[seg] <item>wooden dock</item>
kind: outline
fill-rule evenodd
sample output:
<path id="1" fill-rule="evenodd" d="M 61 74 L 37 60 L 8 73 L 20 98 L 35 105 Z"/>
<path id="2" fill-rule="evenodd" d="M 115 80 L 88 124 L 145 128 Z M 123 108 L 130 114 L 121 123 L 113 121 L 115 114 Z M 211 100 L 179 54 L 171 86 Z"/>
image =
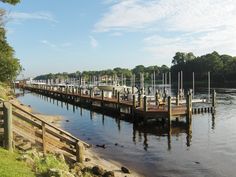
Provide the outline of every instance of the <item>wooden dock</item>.
<path id="1" fill-rule="evenodd" d="M 144 95 L 139 95 L 137 96 L 133 94 L 131 99 L 128 99 L 128 96 L 115 91 L 112 92 L 112 97 L 109 98 L 104 96 L 105 95 L 103 89 L 99 95 L 94 95 L 94 90 L 90 89 L 86 89 L 75 87 L 70 87 L 62 88 L 54 86 L 48 85 L 24 85 L 22 88 L 48 97 L 72 104 L 72 105 L 79 106 L 97 111 L 105 114 L 114 115 L 119 115 L 123 116 L 131 121 L 136 122 L 142 121 L 146 122 L 150 119 L 164 119 L 169 121 L 167 122 L 171 122 L 171 119 L 176 117 L 181 118 L 186 117 L 191 119 L 193 114 L 208 113 L 215 113 L 215 101 L 216 97 L 215 90 L 212 94 L 212 104 L 206 106 L 193 108 L 192 103 L 192 98 L 191 94 L 187 94 L 185 103 L 180 103 L 180 100 L 175 100 L 173 105 L 173 98 L 169 97 L 164 99 L 164 101 L 157 98 L 154 100 L 150 100 Z"/>

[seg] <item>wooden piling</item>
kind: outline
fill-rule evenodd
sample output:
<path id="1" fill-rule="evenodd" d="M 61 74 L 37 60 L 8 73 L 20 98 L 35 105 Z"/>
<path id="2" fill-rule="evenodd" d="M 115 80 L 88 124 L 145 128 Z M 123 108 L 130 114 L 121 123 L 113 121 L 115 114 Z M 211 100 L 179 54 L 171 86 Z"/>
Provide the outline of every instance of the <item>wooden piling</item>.
<path id="1" fill-rule="evenodd" d="M 13 151 L 13 139 L 12 122 L 12 105 L 8 102 L 4 102 L 3 107 L 4 124 L 4 146 L 7 150 L 12 151 Z"/>
<path id="2" fill-rule="evenodd" d="M 155 103 L 157 107 L 159 103 L 159 95 L 158 91 L 156 91 L 155 96 Z"/>
<path id="3" fill-rule="evenodd" d="M 84 146 L 79 140 L 76 144 L 76 161 L 80 163 L 83 163 L 84 159 Z"/>
<path id="4" fill-rule="evenodd" d="M 132 94 L 134 94 L 134 88 L 136 87 L 132 86 Z"/>
<path id="5" fill-rule="evenodd" d="M 137 96 L 133 95 L 133 108 L 132 113 L 134 117 L 136 106 L 136 97 Z"/>
<path id="6" fill-rule="evenodd" d="M 90 98 L 92 98 L 92 89 L 89 89 L 90 94 L 89 92 L 90 95 Z"/>
<path id="7" fill-rule="evenodd" d="M 147 98 L 148 97 L 144 96 L 143 101 L 143 108 L 144 112 L 147 112 L 148 109 L 147 104 Z"/>
<path id="8" fill-rule="evenodd" d="M 216 94 L 215 90 L 213 90 L 212 95 L 212 107 L 215 108 L 216 104 Z"/>
<path id="9" fill-rule="evenodd" d="M 120 92 L 118 92 L 117 95 L 117 108 L 120 113 Z"/>
<path id="10" fill-rule="evenodd" d="M 168 126 L 171 127 L 171 121 L 172 111 L 171 102 L 171 98 L 169 95 L 168 100 Z"/>
<path id="11" fill-rule="evenodd" d="M 112 97 L 115 97 L 115 88 L 113 86 L 112 93 Z"/>
<path id="12" fill-rule="evenodd" d="M 142 107 L 142 100 L 141 93 L 138 94 L 139 107 Z"/>
<path id="13" fill-rule="evenodd" d="M 192 97 L 191 93 L 189 94 L 187 94 L 186 102 L 187 106 L 186 104 L 187 108 L 187 114 L 186 118 L 188 119 L 186 119 L 187 121 L 186 120 L 187 124 L 191 124 L 192 118 Z"/>
<path id="14" fill-rule="evenodd" d="M 104 90 L 102 90 L 101 93 L 102 100 L 104 100 Z"/>
<path id="15" fill-rule="evenodd" d="M 176 95 L 176 105 L 179 106 L 179 92 L 177 92 Z"/>

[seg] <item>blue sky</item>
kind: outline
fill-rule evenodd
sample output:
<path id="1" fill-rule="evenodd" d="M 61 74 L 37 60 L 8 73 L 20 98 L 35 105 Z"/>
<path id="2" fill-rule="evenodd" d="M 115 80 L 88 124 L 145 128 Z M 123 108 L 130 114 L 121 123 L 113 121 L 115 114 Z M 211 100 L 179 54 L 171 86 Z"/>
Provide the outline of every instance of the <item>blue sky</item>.
<path id="1" fill-rule="evenodd" d="M 172 58 L 176 51 L 193 52 L 197 55 L 201 55 L 215 50 L 226 54 L 236 55 L 236 0 L 183 0 L 72 0 L 68 1 L 64 0 L 23 0 L 19 5 L 12 6 L 1 3 L 0 6 L 7 10 L 9 20 L 6 26 L 8 31 L 7 35 L 10 43 L 14 48 L 17 56 L 25 69 L 24 76 L 35 76 L 41 74 L 52 72 L 70 72 L 88 70 L 97 70 L 118 67 L 126 67 L 131 68 L 138 64 L 149 65 L 160 65 L 165 64 L 170 66 Z"/>

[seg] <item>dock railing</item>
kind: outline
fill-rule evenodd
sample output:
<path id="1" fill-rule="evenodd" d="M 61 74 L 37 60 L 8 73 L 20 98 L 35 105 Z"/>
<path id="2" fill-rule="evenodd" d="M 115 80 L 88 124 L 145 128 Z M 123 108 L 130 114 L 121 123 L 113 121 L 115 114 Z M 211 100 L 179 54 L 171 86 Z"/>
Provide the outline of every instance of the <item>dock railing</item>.
<path id="1" fill-rule="evenodd" d="M 27 141 L 31 144 L 31 148 L 35 148 L 42 151 L 43 153 L 52 152 L 59 152 L 63 154 L 67 158 L 74 161 L 81 162 L 83 161 L 83 154 L 84 148 L 88 148 L 90 145 L 80 140 L 74 136 L 67 132 L 47 122 L 41 118 L 29 112 L 15 104 L 8 102 L 0 102 L 0 110 L 2 117 L 1 121 L 3 126 L 3 146 L 7 149 L 11 151 L 16 146 L 20 146 L 21 141 Z"/>

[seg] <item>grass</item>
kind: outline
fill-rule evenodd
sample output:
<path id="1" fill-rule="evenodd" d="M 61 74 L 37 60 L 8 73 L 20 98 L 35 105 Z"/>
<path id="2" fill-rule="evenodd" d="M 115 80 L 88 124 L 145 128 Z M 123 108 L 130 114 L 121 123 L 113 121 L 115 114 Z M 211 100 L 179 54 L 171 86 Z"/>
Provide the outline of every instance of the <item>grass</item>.
<path id="1" fill-rule="evenodd" d="M 61 169 L 59 170 L 69 171 L 69 167 L 68 166 L 65 162 L 66 161 L 61 161 L 56 158 L 55 155 L 49 154 L 46 157 L 42 158 L 36 158 L 34 159 L 35 163 L 35 170 L 38 175 L 38 176 L 42 176 L 46 177 L 50 175 L 48 173 L 50 169 Z"/>
<path id="2" fill-rule="evenodd" d="M 16 153 L 12 153 L 5 150 L 1 148 L 0 149 L 0 176 L 3 177 L 35 177 L 35 175 L 31 168 L 26 165 L 26 163 L 18 161 L 15 159 L 20 155 Z"/>
<path id="3" fill-rule="evenodd" d="M 9 92 L 9 89 L 6 84 L 4 84 L 0 82 L 0 100 L 3 99 L 4 100 L 8 100 L 8 96 L 7 96 Z"/>

